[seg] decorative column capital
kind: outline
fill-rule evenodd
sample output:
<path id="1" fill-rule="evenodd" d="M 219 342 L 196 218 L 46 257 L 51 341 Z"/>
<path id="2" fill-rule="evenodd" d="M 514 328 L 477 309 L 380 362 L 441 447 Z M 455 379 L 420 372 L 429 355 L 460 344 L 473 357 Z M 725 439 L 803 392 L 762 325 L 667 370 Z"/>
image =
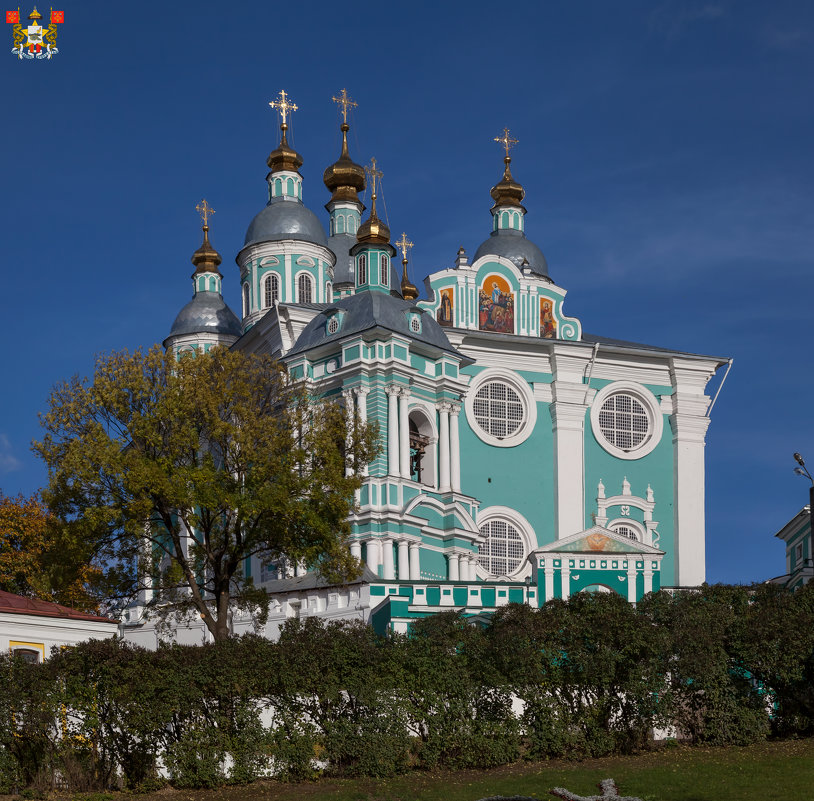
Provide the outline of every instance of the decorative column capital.
<path id="1" fill-rule="evenodd" d="M 400 393 L 400 389 L 399 385 L 395 384 L 389 384 L 385 389 L 387 396 L 398 396 Z"/>
<path id="2" fill-rule="evenodd" d="M 363 386 L 359 386 L 355 388 L 356 395 L 360 398 L 363 398 L 367 396 L 370 391 L 369 387 Z"/>
<path id="3" fill-rule="evenodd" d="M 449 409 L 450 413 L 453 417 L 457 417 L 460 413 L 462 407 L 460 403 L 449 403 Z"/>
<path id="4" fill-rule="evenodd" d="M 399 389 L 399 393 L 401 397 L 408 398 L 411 396 L 411 388 L 408 386 L 401 386 Z"/>
<path id="5" fill-rule="evenodd" d="M 452 403 L 445 401 L 443 401 L 436 404 L 436 408 L 439 412 L 444 413 L 450 413 L 452 409 Z"/>

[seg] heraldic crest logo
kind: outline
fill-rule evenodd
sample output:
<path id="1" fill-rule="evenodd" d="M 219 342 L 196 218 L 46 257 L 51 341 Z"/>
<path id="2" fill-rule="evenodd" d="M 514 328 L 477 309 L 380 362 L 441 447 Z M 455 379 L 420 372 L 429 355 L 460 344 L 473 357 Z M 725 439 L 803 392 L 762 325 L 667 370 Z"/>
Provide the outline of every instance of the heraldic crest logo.
<path id="1" fill-rule="evenodd" d="M 28 17 L 28 25 L 24 28 L 20 21 L 20 12 L 19 8 L 15 11 L 6 11 L 6 22 L 13 25 L 13 45 L 12 54 L 21 59 L 50 59 L 59 52 L 56 46 L 58 24 L 64 23 L 64 12 L 51 9 L 50 14 L 50 24 L 46 30 L 42 24 L 42 16 L 35 6 L 33 10 Z"/>

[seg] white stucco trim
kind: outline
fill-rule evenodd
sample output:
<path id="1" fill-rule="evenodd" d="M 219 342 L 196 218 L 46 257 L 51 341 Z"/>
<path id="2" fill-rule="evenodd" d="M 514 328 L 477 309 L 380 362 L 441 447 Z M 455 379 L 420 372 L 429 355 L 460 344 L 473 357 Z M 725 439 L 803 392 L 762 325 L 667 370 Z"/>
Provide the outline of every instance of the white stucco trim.
<path id="1" fill-rule="evenodd" d="M 480 372 L 473 377 L 467 391 L 464 405 L 468 424 L 477 437 L 487 444 L 497 447 L 514 447 L 525 441 L 532 433 L 537 421 L 537 406 L 532 388 L 520 375 L 509 369 L 497 367 L 491 367 Z M 524 407 L 524 420 L 518 429 L 512 434 L 502 439 L 494 436 L 482 429 L 475 416 L 474 407 L 475 397 L 480 388 L 486 383 L 498 380 L 509 385 L 519 396 Z"/>
<path id="2" fill-rule="evenodd" d="M 537 546 L 537 538 L 534 529 L 523 515 L 510 507 L 495 505 L 479 511 L 477 522 L 478 529 L 485 524 L 496 519 L 504 520 L 512 524 L 518 531 L 523 541 L 524 549 L 524 555 L 517 570 L 507 576 L 494 576 L 483 569 L 480 564 L 479 560 L 476 560 L 476 575 L 482 580 L 492 582 L 504 580 L 509 581 L 519 581 L 532 574 L 532 565 L 528 558 Z"/>
<path id="3" fill-rule="evenodd" d="M 598 391 L 591 404 L 590 417 L 592 430 L 595 438 L 602 448 L 615 457 L 626 460 L 634 460 L 642 458 L 654 450 L 661 440 L 663 432 L 663 417 L 659 400 L 645 387 L 635 382 L 622 380 L 610 383 Z M 647 413 L 650 429 L 647 437 L 642 444 L 629 451 L 619 448 L 607 440 L 601 429 L 599 418 L 601 408 L 604 402 L 611 396 L 620 393 L 629 394 L 639 400 Z"/>

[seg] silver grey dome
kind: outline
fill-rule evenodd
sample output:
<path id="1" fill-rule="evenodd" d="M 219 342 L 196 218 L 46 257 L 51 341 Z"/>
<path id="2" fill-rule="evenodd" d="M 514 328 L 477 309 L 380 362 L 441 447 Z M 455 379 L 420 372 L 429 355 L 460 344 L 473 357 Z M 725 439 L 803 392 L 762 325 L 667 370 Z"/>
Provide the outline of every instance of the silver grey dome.
<path id="1" fill-rule="evenodd" d="M 473 262 L 483 256 L 492 255 L 501 256 L 510 260 L 520 269 L 525 258 L 528 262 L 530 269 L 535 273 L 542 276 L 548 277 L 548 271 L 546 259 L 538 246 L 525 237 L 525 233 L 515 230 L 501 230 L 494 232 L 477 249 L 473 258 Z"/>
<path id="2" fill-rule="evenodd" d="M 355 235 L 345 234 L 336 234 L 328 239 L 328 246 L 336 256 L 333 281 L 334 285 L 341 284 L 355 284 L 355 279 L 354 274 L 351 268 L 352 257 L 350 255 L 350 250 L 357 242 Z"/>
<path id="3" fill-rule="evenodd" d="M 197 293 L 190 302 L 183 307 L 177 316 L 172 326 L 169 336 L 198 333 L 215 333 L 240 337 L 242 332 L 241 324 L 232 310 L 228 307 L 219 293 L 206 291 Z"/>
<path id="4" fill-rule="evenodd" d="M 315 214 L 298 201 L 275 199 L 256 215 L 249 226 L 245 238 L 244 247 L 254 243 L 291 239 L 309 242 L 326 247 L 328 246 L 327 238 L 324 228 Z"/>

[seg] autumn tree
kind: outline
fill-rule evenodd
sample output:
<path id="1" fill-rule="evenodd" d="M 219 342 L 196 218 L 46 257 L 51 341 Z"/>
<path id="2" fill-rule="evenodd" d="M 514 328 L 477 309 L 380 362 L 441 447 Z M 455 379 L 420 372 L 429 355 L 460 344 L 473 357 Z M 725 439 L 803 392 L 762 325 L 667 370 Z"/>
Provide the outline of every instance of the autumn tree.
<path id="1" fill-rule="evenodd" d="M 100 573 L 87 555 L 69 545 L 61 535 L 59 523 L 49 511 L 37 492 L 28 498 L 20 494 L 14 497 L 5 497 L 0 491 L 0 589 L 15 594 L 51 601 L 86 611 L 98 611 L 98 596 Z"/>
<path id="2" fill-rule="evenodd" d="M 74 541 L 88 544 L 121 603 L 135 595 L 149 576 L 155 591 L 154 612 L 160 616 L 199 614 L 216 641 L 229 636 L 229 615 L 236 607 L 258 613 L 263 620 L 269 607 L 266 593 L 244 575 L 248 557 L 303 563 L 333 580 L 354 576 L 360 568 L 348 550 L 349 521 L 362 469 L 375 451 L 375 431 L 358 422 L 349 438 L 343 409 L 334 401 L 312 397 L 304 385 L 290 381 L 284 369 L 271 358 L 217 348 L 206 354 L 186 355 L 178 361 L 156 346 L 148 351 L 98 356 L 92 381 L 76 377 L 55 387 L 41 421 L 46 435 L 33 446 L 49 467 L 49 485 L 43 496 Z"/>

